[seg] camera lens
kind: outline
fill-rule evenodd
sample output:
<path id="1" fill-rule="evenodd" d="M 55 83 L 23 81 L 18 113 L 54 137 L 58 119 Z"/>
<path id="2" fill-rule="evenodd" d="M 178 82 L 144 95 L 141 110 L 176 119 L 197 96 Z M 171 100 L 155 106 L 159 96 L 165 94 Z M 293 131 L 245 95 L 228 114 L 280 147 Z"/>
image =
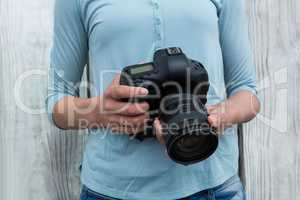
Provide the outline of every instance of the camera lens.
<path id="1" fill-rule="evenodd" d="M 201 154 L 203 148 L 205 144 L 205 139 L 202 138 L 198 136 L 190 135 L 192 136 L 185 136 L 181 138 L 178 139 L 174 144 L 174 150 L 173 150 L 177 156 L 178 157 L 194 157 L 196 152 L 198 155 L 200 151 Z"/>
<path id="2" fill-rule="evenodd" d="M 206 136 L 200 135 L 197 136 L 193 135 L 188 135 L 181 137 L 177 137 L 172 138 L 173 142 L 169 144 L 169 147 L 168 152 L 170 157 L 177 162 L 184 164 L 190 164 L 198 162 L 204 160 L 210 156 L 215 150 L 217 146 L 217 141 L 214 137 L 210 136 Z"/>
<path id="3" fill-rule="evenodd" d="M 190 136 L 188 136 L 180 138 L 176 144 L 180 150 L 181 149 L 184 152 L 191 152 L 197 150 L 198 147 L 203 145 L 200 144 L 203 143 L 203 140 L 200 138 L 196 136 L 192 135 Z"/>
<path id="4" fill-rule="evenodd" d="M 172 115 L 164 115 L 163 121 L 170 127 L 179 127 L 176 129 L 166 129 L 167 133 L 165 136 L 166 141 L 166 146 L 169 157 L 178 163 L 186 165 L 195 163 L 206 159 L 215 152 L 218 145 L 218 137 L 213 133 L 213 129 L 209 125 L 207 119 L 207 113 L 205 108 L 200 101 L 197 101 L 198 105 L 196 106 L 194 101 L 190 98 L 184 96 L 179 98 L 175 98 L 166 103 L 168 107 L 173 107 L 177 106 L 185 109 L 181 110 L 176 113 Z"/>

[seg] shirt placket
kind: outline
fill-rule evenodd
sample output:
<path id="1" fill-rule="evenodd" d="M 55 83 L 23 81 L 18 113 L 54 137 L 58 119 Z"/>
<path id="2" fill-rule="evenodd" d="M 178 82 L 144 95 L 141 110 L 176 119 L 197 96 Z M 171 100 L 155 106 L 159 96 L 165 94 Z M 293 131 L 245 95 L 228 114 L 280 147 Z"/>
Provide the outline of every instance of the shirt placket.
<path id="1" fill-rule="evenodd" d="M 154 16 L 155 36 L 155 42 L 154 40 L 155 45 L 154 46 L 155 50 L 162 48 L 163 44 L 163 36 L 164 38 L 163 31 L 163 21 L 161 11 L 161 5 L 159 1 L 160 0 L 152 0 Z"/>

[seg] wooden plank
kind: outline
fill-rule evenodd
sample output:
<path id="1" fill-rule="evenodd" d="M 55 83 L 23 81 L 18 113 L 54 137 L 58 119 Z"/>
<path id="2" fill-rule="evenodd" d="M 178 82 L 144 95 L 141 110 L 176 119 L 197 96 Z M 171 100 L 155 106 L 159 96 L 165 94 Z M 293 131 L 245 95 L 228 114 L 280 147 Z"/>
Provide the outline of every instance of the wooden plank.
<path id="1" fill-rule="evenodd" d="M 67 134 L 58 130 L 49 124 L 47 117 L 43 109 L 47 85 L 47 71 L 49 64 L 49 56 L 52 36 L 53 0 L 25 0 L 21 1 L 17 0 L 1 0 L 0 3 L 0 84 L 0 132 L 0 199 L 5 200 L 14 200 L 21 199 L 28 200 L 32 199 L 53 200 L 69 200 L 78 199 L 79 193 L 79 166 L 83 149 L 84 137 L 80 136 L 75 132 L 70 132 Z M 42 113 L 28 113 L 28 108 L 35 109 L 42 108 Z M 14 97 L 14 90 L 17 86 L 19 97 Z"/>
<path id="2" fill-rule="evenodd" d="M 248 12 L 250 19 L 250 29 L 251 41 L 254 51 L 254 58 L 257 69 L 259 88 L 259 93 L 262 103 L 262 111 L 258 118 L 245 126 L 243 135 L 244 147 L 245 174 L 247 189 L 249 195 L 249 199 L 257 200 L 276 199 L 280 200 L 287 199 L 295 200 L 300 198 L 299 188 L 300 184 L 299 164 L 300 158 L 299 146 L 300 142 L 299 132 L 300 128 L 299 119 L 300 114 L 299 105 L 300 66 L 299 41 L 299 14 L 297 13 L 299 6 L 299 1 L 295 0 L 289 0 L 285 1 L 277 0 L 266 0 L 262 1 L 248 1 Z"/>

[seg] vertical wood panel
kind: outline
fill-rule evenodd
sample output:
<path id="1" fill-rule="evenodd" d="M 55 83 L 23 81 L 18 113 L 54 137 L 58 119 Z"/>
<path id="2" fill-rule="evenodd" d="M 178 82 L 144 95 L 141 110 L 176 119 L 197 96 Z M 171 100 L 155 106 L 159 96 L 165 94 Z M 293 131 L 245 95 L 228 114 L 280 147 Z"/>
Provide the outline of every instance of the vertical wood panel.
<path id="1" fill-rule="evenodd" d="M 299 147 L 300 143 L 299 130 L 299 118 L 300 114 L 299 105 L 300 65 L 299 42 L 299 8 L 299 1 L 295 0 L 288 0 L 284 1 L 280 0 L 248 0 L 248 12 L 249 16 L 251 41 L 253 48 L 258 77 L 259 93 L 262 103 L 262 111 L 257 119 L 244 126 L 244 150 L 245 172 L 247 188 L 250 200 L 283 200 L 287 199 L 291 200 L 300 199 L 299 187 L 300 187 L 299 163 L 300 157 Z"/>
<path id="2" fill-rule="evenodd" d="M 47 80 L 47 71 L 49 64 L 49 56 L 52 36 L 53 0 L 0 0 L 0 92 L 1 90 L 0 100 L 0 200 L 69 200 L 78 199 L 79 189 L 79 166 L 81 158 L 84 137 L 80 136 L 75 132 L 61 132 L 49 124 L 45 111 L 40 114 L 28 113 L 18 100 L 25 104 L 26 107 L 36 109 L 44 107 L 44 102 L 46 94 Z M 18 83 L 20 87 L 18 93 L 20 97 L 14 97 L 14 90 Z M 22 82 L 22 77 L 26 78 Z"/>

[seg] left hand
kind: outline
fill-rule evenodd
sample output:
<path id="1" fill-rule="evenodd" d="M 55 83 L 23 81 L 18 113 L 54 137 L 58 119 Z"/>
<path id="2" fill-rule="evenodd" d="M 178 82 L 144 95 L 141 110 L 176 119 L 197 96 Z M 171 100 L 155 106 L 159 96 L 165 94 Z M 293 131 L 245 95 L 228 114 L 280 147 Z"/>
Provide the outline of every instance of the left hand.
<path id="1" fill-rule="evenodd" d="M 209 114 L 208 121 L 211 126 L 216 129 L 216 133 L 217 135 L 221 135 L 224 133 L 225 129 L 231 126 L 232 124 L 231 122 L 230 124 L 228 108 L 226 106 L 226 102 L 224 102 L 214 105 L 207 106 L 207 110 Z M 160 119 L 155 119 L 154 123 L 155 133 L 157 139 L 161 144 L 165 144 L 164 138 L 163 135 L 162 126 L 159 120 Z"/>
<path id="2" fill-rule="evenodd" d="M 237 92 L 232 96 L 225 101 L 214 105 L 206 106 L 209 114 L 208 121 L 212 127 L 216 128 L 218 136 L 224 134 L 224 130 L 230 127 L 234 124 L 244 123 L 249 121 L 255 117 L 258 112 L 259 114 L 260 108 L 260 104 L 259 100 L 255 95 L 250 92 L 245 90 L 242 90 Z M 158 119 L 157 119 L 154 124 L 156 132 L 156 136 L 159 142 L 164 144 L 162 126 Z"/>
<path id="3" fill-rule="evenodd" d="M 211 105 L 207 106 L 207 110 L 209 115 L 208 120 L 209 124 L 214 128 L 216 129 L 216 134 L 220 135 L 224 135 L 223 134 L 226 128 L 228 128 L 233 125 L 232 124 L 229 119 L 229 111 L 226 105 L 227 103 L 225 102 L 220 103 L 215 105 Z"/>

